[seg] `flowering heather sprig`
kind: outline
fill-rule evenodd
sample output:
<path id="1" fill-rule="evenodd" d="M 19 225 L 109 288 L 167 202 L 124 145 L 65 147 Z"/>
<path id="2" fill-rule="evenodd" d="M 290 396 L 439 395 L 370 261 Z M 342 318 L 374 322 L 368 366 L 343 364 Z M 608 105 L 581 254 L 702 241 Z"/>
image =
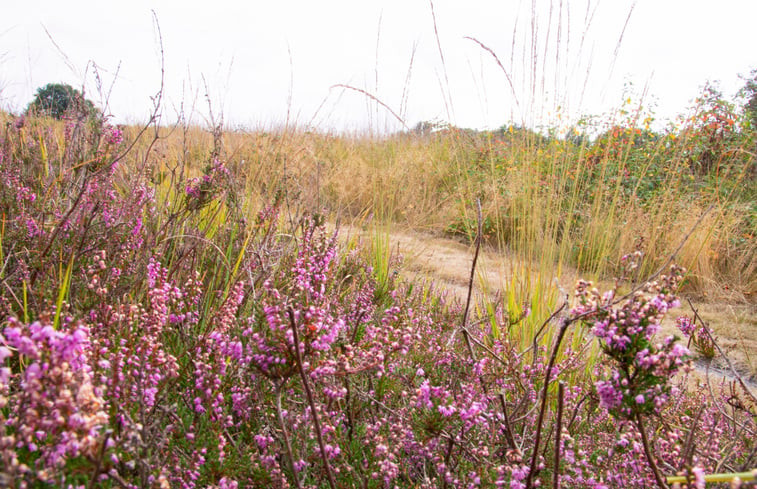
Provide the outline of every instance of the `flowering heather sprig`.
<path id="1" fill-rule="evenodd" d="M 112 357 L 108 360 L 114 376 L 108 386 L 109 394 L 115 398 L 128 401 L 125 406 L 131 405 L 140 409 L 150 409 L 154 406 L 157 394 L 161 386 L 168 380 L 178 375 L 177 359 L 168 352 L 163 340 L 165 334 L 172 326 L 171 318 L 183 309 L 185 298 L 185 291 L 168 281 L 168 270 L 162 267 L 157 260 L 151 259 L 147 267 L 148 285 L 147 304 L 143 306 L 132 305 L 114 316 L 122 325 L 122 338 L 111 353 Z"/>
<path id="2" fill-rule="evenodd" d="M 325 356 L 345 328 L 344 319 L 335 316 L 336 311 L 332 311 L 330 298 L 326 295 L 326 288 L 331 274 L 331 264 L 336 253 L 335 237 L 328 241 L 322 235 L 315 233 L 315 227 L 311 227 L 303 237 L 295 264 L 291 270 L 294 289 L 289 301 L 268 281 L 263 285 L 270 300 L 263 308 L 268 328 L 266 332 L 254 332 L 250 327 L 245 334 L 250 336 L 257 350 L 252 357 L 254 364 L 266 375 L 273 376 L 282 368 L 289 373 L 294 363 L 293 353 L 294 341 L 287 316 L 287 309 L 291 307 L 296 324 L 301 330 L 300 355 L 314 359 L 303 366 L 313 378 L 333 372 L 334 366 L 329 362 L 322 365 L 317 365 L 319 358 Z"/>
<path id="3" fill-rule="evenodd" d="M 712 333 L 704 323 L 697 326 L 695 319 L 685 315 L 676 318 L 676 324 L 679 329 L 683 333 L 685 337 L 689 338 L 689 344 L 693 344 L 700 353 L 706 358 L 713 358 L 715 355 L 715 343 L 712 337 Z"/>
<path id="4" fill-rule="evenodd" d="M 632 419 L 640 413 L 658 412 L 668 398 L 670 391 L 668 381 L 678 370 L 686 365 L 690 352 L 671 337 L 655 342 L 655 335 L 665 314 L 671 309 L 680 305 L 673 293 L 683 274 L 683 268 L 673 266 L 669 275 L 663 275 L 658 282 L 648 283 L 624 302 L 615 305 L 615 290 L 610 291 L 602 295 L 587 282 L 580 281 L 576 290 L 577 303 L 572 312 L 593 325 L 591 332 L 600 340 L 604 353 L 613 361 L 604 380 L 597 381 L 596 386 L 601 405 L 617 416 Z"/>
<path id="5" fill-rule="evenodd" d="M 177 422 L 176 407 L 164 404 L 166 398 L 176 394 L 170 391 L 179 378 L 179 363 L 169 340 L 177 329 L 177 320 L 190 325 L 196 321 L 197 296 L 195 280 L 190 281 L 182 288 L 174 284 L 168 277 L 168 271 L 153 257 L 146 268 L 148 290 L 143 304 L 103 305 L 91 311 L 89 319 L 96 353 L 91 360 L 95 374 L 104 384 L 104 395 L 109 404 L 113 447 L 108 456 L 110 468 L 105 475 L 120 477 L 136 471 L 152 478 L 173 477 L 177 471 L 186 470 L 186 463 L 171 468 L 164 466 L 162 452 L 174 436 L 184 436 L 185 424 Z M 146 445 L 152 447 L 154 451 L 145 452 Z"/>
<path id="6" fill-rule="evenodd" d="M 88 328 L 76 323 L 57 331 L 49 324 L 38 322 L 24 324 L 11 317 L 0 338 L 0 434 L 0 455 L 3 467 L 0 473 L 15 478 L 50 482 L 60 474 L 68 460 L 81 456 L 93 457 L 103 441 L 102 428 L 108 420 L 100 388 L 94 380 L 89 364 L 91 349 Z"/>
<path id="7" fill-rule="evenodd" d="M 215 159 L 205 168 L 203 176 L 191 178 L 187 183 L 185 187 L 186 201 L 187 209 L 192 210 L 197 210 L 209 203 L 221 193 L 224 187 L 228 184 L 229 176 L 229 170 L 221 161 Z"/>
<path id="8" fill-rule="evenodd" d="M 120 145 L 123 141 L 123 133 L 121 129 L 117 126 L 105 125 L 103 133 L 104 138 L 107 144 L 112 145 Z"/>
<path id="9" fill-rule="evenodd" d="M 680 316 L 676 319 L 676 324 L 679 329 L 685 337 L 690 337 L 694 333 L 695 329 L 695 324 L 693 319 L 688 316 L 684 315 Z"/>

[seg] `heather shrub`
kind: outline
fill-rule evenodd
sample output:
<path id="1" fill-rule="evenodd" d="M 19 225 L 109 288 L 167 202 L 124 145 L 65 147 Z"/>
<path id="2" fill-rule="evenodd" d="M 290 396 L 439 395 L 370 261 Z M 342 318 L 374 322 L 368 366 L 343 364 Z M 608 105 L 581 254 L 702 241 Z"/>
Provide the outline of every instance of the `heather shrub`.
<path id="1" fill-rule="evenodd" d="M 672 340 L 655 337 L 663 316 L 675 306 L 681 270 L 677 267 L 623 296 L 620 283 L 603 295 L 580 281 L 574 298 L 552 312 L 530 338 L 523 338 L 529 306 L 474 309 L 464 321 L 462 304 L 436 292 L 431 284 L 406 283 L 389 272 L 389 249 L 339 241 L 338 230 L 329 230 L 291 177 L 272 181 L 263 193 L 241 177 L 261 169 L 245 167 L 217 145 L 194 161 L 165 162 L 159 128 L 153 141 L 140 141 L 101 120 L 97 127 L 74 119 L 56 123 L 30 117 L 5 125 L 0 143 L 0 201 L 3 210 L 0 309 L 0 481 L 10 487 L 409 487 L 535 487 L 557 482 L 564 487 L 619 487 L 662 485 L 660 475 L 746 470 L 755 466 L 754 409 L 746 390 L 690 391 L 683 386 L 687 351 Z M 600 361 L 590 365 L 585 352 L 595 340 L 602 346 Z"/>

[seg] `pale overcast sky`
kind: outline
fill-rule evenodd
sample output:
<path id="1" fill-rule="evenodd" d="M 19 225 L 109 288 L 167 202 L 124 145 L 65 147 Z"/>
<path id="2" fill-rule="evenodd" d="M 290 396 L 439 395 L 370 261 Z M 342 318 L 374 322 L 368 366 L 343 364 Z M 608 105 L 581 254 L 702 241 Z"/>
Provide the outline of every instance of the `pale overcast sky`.
<path id="1" fill-rule="evenodd" d="M 160 87 L 160 48 L 153 10 L 162 34 L 165 68 L 165 122 L 173 120 L 183 101 L 185 114 L 194 103 L 194 120 L 202 124 L 207 113 L 206 84 L 214 110 L 232 127 L 267 127 L 289 122 L 324 130 L 395 129 L 401 127 L 389 112 L 358 92 L 333 87 L 342 83 L 372 93 L 411 126 L 421 120 L 446 120 L 463 127 L 492 128 L 512 121 L 528 123 L 551 123 L 559 111 L 565 117 L 606 112 L 622 104 L 624 86 L 631 82 L 634 104 L 647 86 L 646 105 L 654 105 L 660 119 L 682 113 L 707 80 L 719 80 L 723 93 L 733 95 L 743 83 L 738 77 L 757 67 L 754 24 L 757 19 L 757 0 L 433 0 L 433 14 L 429 0 L 267 0 L 190 0 L 68 1 L 29 0 L 4 3 L 0 20 L 0 108 L 20 113 L 40 86 L 55 81 L 86 88 L 87 96 L 102 106 L 110 86 L 109 110 L 119 122 L 145 121 L 151 106 L 150 98 Z M 475 38 L 496 53 L 504 71 L 491 54 L 466 36 Z M 105 88 L 98 95 L 96 70 Z"/>

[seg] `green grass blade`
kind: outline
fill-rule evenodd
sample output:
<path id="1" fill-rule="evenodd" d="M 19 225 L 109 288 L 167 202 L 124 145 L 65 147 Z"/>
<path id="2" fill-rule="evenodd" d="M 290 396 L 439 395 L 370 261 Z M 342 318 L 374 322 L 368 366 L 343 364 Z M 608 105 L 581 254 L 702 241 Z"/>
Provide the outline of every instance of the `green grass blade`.
<path id="1" fill-rule="evenodd" d="M 72 254 L 69 261 L 63 280 L 58 292 L 58 297 L 56 303 L 56 310 L 53 324 L 53 328 L 57 330 L 60 323 L 60 315 L 64 297 L 68 294 L 73 267 L 74 255 Z"/>

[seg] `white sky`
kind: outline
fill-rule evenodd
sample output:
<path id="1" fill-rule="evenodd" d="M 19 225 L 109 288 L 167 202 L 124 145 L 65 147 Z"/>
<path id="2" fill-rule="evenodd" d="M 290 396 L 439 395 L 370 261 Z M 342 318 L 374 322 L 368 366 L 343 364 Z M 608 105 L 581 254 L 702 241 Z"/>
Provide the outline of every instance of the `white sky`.
<path id="1" fill-rule="evenodd" d="M 194 104 L 193 121 L 203 123 L 207 118 L 206 83 L 214 113 L 232 127 L 268 127 L 290 122 L 326 130 L 397 129 L 401 127 L 388 112 L 358 92 L 330 87 L 345 83 L 375 95 L 412 126 L 420 120 L 448 120 L 461 127 L 494 128 L 509 122 L 553 123 L 559 108 L 565 117 L 606 112 L 621 105 L 624 84 L 632 82 L 634 104 L 648 85 L 645 105 L 653 105 L 659 118 L 671 118 L 685 110 L 707 80 L 719 80 L 723 93 L 733 95 L 744 83 L 738 78 L 757 66 L 754 24 L 757 19 L 757 0 L 435 0 L 433 5 L 444 64 L 440 59 L 429 0 L 254 0 L 174 1 L 3 0 L 0 16 L 0 108 L 22 112 L 38 87 L 54 81 L 86 88 L 87 96 L 102 106 L 112 83 L 109 110 L 120 123 L 145 121 L 160 83 L 160 46 L 151 10 L 155 11 L 162 34 L 165 66 L 165 122 L 174 120 L 183 100 L 186 114 Z M 464 36 L 474 37 L 494 51 L 513 82 L 512 89 L 492 55 Z M 93 62 L 102 81 L 104 95 L 98 94 Z"/>

